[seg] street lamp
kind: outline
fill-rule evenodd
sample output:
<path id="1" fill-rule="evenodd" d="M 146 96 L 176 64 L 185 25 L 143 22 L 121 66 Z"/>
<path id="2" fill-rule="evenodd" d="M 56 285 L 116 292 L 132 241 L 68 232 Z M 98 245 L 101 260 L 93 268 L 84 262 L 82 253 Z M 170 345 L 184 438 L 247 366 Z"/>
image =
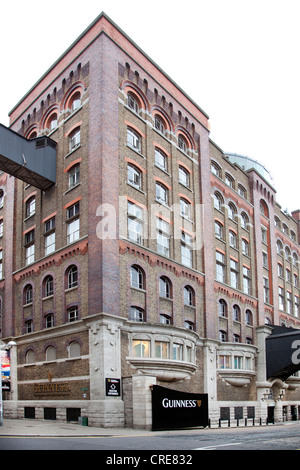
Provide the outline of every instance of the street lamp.
<path id="1" fill-rule="evenodd" d="M 0 427 L 3 426 L 3 402 L 2 383 L 2 367 L 1 354 L 0 356 L 0 403 L 1 407 L 0 412 Z M 11 341 L 7 344 L 3 345 L 0 346 L 0 350 L 3 349 L 4 349 L 8 350 L 17 345 L 15 341 Z"/>

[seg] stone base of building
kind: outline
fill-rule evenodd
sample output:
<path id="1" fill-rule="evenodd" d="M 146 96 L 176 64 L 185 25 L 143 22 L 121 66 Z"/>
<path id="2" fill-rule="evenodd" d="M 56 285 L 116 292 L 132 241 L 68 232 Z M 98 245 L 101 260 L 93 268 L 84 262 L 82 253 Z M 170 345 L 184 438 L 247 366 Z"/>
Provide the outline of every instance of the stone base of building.
<path id="1" fill-rule="evenodd" d="M 83 418 L 87 418 L 86 424 L 91 427 L 114 428 L 127 428 L 152 430 L 152 408 L 150 387 L 154 382 L 153 377 L 133 377 L 133 386 L 135 393 L 132 411 L 125 410 L 123 401 L 119 399 L 92 401 L 71 401 L 67 402 L 57 401 L 4 401 L 3 406 L 4 419 L 23 419 L 54 420 L 58 422 L 79 422 Z M 300 402 L 231 402 L 217 402 L 209 404 L 209 422 L 211 428 L 219 428 L 265 425 L 300 419 Z M 130 413 L 130 419 L 127 418 Z"/>
<path id="2" fill-rule="evenodd" d="M 87 418 L 88 426 L 108 428 L 121 428 L 125 427 L 124 416 L 124 402 L 120 399 L 113 399 L 111 400 L 87 401 L 70 401 L 66 402 L 60 401 L 5 401 L 3 407 L 4 418 L 9 419 L 25 419 L 52 420 L 59 422 L 80 422 L 80 418 Z"/>

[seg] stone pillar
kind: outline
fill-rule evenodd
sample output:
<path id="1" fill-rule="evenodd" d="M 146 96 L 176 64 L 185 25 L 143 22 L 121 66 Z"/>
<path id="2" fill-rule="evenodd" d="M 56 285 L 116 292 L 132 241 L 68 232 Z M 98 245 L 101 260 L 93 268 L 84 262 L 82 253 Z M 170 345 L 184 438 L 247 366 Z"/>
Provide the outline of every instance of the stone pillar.
<path id="1" fill-rule="evenodd" d="M 268 404 L 267 397 L 271 390 L 271 383 L 267 382 L 266 369 L 266 337 L 270 335 L 272 331 L 272 328 L 266 325 L 257 327 L 257 344 L 258 348 L 257 359 L 257 391 L 258 413 L 264 422 L 266 421 L 268 412 Z"/>
<path id="2" fill-rule="evenodd" d="M 124 403 L 121 396 L 106 396 L 106 378 L 121 379 L 121 327 L 123 324 L 123 320 L 112 315 L 102 314 L 94 322 L 89 323 L 89 340 L 90 362 L 90 391 L 89 414 L 89 420 L 92 424 L 107 427 L 124 427 Z"/>
<path id="3" fill-rule="evenodd" d="M 219 416 L 219 408 L 217 400 L 217 346 L 218 342 L 211 340 L 205 340 L 203 348 L 204 379 L 204 393 L 208 394 L 209 417 L 213 423 L 217 420 Z"/>
<path id="4" fill-rule="evenodd" d="M 133 411 L 133 428 L 138 429 L 152 429 L 152 397 L 151 386 L 156 384 L 156 377 L 141 375 L 134 375 L 132 378 Z"/>

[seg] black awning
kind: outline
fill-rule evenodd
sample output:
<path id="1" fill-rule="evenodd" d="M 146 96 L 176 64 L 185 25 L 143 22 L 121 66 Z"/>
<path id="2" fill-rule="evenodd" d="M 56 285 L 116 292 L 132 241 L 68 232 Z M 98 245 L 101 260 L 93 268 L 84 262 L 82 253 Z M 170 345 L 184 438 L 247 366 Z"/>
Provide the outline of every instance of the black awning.
<path id="1" fill-rule="evenodd" d="M 267 379 L 274 378 L 278 378 L 282 380 L 285 380 L 299 370 L 300 370 L 300 330 L 285 327 L 275 326 L 272 325 L 273 330 L 271 335 L 266 338 L 266 365 Z"/>

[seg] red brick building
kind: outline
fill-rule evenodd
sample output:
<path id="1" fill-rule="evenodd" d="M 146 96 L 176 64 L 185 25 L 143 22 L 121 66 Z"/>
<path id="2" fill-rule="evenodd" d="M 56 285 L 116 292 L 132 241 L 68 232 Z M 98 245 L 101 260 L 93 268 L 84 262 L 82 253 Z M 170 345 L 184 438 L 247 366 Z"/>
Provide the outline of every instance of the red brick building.
<path id="1" fill-rule="evenodd" d="M 151 385 L 156 384 L 181 391 L 208 394 L 210 419 L 213 424 L 221 418 L 265 418 L 273 412 L 277 420 L 288 416 L 300 407 L 299 378 L 293 376 L 285 381 L 266 378 L 264 340 L 272 331 L 271 325 L 300 326 L 299 307 L 300 212 L 285 214 L 276 200 L 276 192 L 268 173 L 260 164 L 240 155 L 225 154 L 210 138 L 208 116 L 136 45 L 105 14 L 101 14 L 10 112 L 10 129 L 29 139 L 47 135 L 57 144 L 56 184 L 44 192 L 3 172 L 0 177 L 1 203 L 1 336 L 4 343 L 13 338 L 17 345 L 11 356 L 11 392 L 5 392 L 5 416 L 73 420 L 86 415 L 91 425 L 151 427 Z M 109 389 L 111 382 L 121 386 L 114 396 Z"/>

